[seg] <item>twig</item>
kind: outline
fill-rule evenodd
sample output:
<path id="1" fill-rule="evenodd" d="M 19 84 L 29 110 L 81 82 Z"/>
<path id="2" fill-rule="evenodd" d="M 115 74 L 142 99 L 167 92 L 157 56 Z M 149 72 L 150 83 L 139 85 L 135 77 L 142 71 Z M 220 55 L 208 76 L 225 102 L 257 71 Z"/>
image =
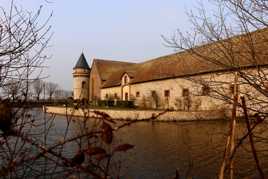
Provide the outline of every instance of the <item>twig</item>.
<path id="1" fill-rule="evenodd" d="M 253 139 L 252 132 L 250 128 L 250 125 L 248 117 L 246 105 L 245 98 L 243 97 L 241 97 L 242 102 L 242 106 L 244 111 L 245 118 L 248 132 L 249 139 L 252 151 L 253 156 L 256 164 L 257 169 L 259 172 L 261 178 L 264 179 L 264 174 L 260 165 L 256 150 L 256 148 L 255 148 Z"/>

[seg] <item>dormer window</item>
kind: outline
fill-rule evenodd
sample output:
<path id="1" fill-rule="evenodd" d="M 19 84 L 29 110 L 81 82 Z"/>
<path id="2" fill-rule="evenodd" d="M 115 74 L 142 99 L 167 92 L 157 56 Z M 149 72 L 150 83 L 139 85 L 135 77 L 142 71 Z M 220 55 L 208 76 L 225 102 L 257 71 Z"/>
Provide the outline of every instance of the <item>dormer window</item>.
<path id="1" fill-rule="evenodd" d="M 126 72 L 122 77 L 121 81 L 122 85 L 126 85 L 129 84 L 130 80 L 130 78 Z"/>

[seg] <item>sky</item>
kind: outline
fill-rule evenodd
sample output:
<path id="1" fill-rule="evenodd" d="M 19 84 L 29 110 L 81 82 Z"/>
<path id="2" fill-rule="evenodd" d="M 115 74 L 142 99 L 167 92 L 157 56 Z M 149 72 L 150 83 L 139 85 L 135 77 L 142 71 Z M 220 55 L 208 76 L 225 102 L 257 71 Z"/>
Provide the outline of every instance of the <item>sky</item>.
<path id="1" fill-rule="evenodd" d="M 91 64 L 93 58 L 109 59 L 114 60 L 137 62 L 142 62 L 157 57 L 169 54 L 174 53 L 174 49 L 165 46 L 164 42 L 160 35 L 168 37 L 172 36 L 177 29 L 188 29 L 190 25 L 187 18 L 186 12 L 194 8 L 197 3 L 197 0 L 49 0 L 53 3 L 46 3 L 45 0 L 15 0 L 16 3 L 20 5 L 25 9 L 35 11 L 42 3 L 44 6 L 42 17 L 48 16 L 50 12 L 54 12 L 50 23 L 52 27 L 53 36 L 50 42 L 50 46 L 47 50 L 48 55 L 52 55 L 52 58 L 47 62 L 48 68 L 43 72 L 49 75 L 47 81 L 51 81 L 59 84 L 63 89 L 72 90 L 72 70 L 81 53 L 84 53 L 89 64 Z M 11 0 L 0 0 L 0 6 L 6 6 Z"/>

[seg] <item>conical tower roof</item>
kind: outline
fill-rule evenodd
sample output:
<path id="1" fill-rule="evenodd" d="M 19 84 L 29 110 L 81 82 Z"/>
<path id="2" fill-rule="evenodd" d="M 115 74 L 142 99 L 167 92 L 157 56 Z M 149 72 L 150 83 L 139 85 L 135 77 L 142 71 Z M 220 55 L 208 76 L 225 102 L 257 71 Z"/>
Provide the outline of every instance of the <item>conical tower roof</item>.
<path id="1" fill-rule="evenodd" d="M 79 68 L 86 69 L 90 69 L 85 57 L 83 53 L 82 53 L 74 68 L 74 69 Z"/>

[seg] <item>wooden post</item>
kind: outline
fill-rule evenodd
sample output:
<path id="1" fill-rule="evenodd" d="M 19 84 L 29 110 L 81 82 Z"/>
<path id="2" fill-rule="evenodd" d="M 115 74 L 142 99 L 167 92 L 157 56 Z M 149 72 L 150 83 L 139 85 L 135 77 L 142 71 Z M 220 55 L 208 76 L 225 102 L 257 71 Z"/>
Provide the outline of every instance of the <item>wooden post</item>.
<path id="1" fill-rule="evenodd" d="M 238 86 L 237 81 L 238 83 L 238 77 L 237 72 L 235 72 L 234 85 L 234 94 L 233 101 L 232 118 L 231 125 L 230 142 L 230 153 L 231 155 L 234 151 L 235 145 L 235 140 L 236 118 L 236 110 L 238 102 Z M 230 179 L 233 179 L 234 177 L 234 160 L 232 157 L 230 160 Z"/>
<path id="2" fill-rule="evenodd" d="M 218 179 L 224 179 L 224 174 L 228 158 L 230 146 L 230 135 L 228 135 L 227 138 L 225 148 L 223 160 L 221 165 L 218 177 Z"/>
<path id="3" fill-rule="evenodd" d="M 234 83 L 233 103 L 232 113 L 232 117 L 230 123 L 229 133 L 227 137 L 224 154 L 223 162 L 222 162 L 218 176 L 218 179 L 224 179 L 224 174 L 229 158 L 230 160 L 229 162 L 230 164 L 230 179 L 233 179 L 234 173 L 234 163 L 232 158 L 231 160 L 230 157 L 230 156 L 233 152 L 235 147 L 235 137 L 236 119 L 236 111 L 238 100 L 238 88 L 237 84 L 238 78 L 237 72 L 235 72 Z"/>

